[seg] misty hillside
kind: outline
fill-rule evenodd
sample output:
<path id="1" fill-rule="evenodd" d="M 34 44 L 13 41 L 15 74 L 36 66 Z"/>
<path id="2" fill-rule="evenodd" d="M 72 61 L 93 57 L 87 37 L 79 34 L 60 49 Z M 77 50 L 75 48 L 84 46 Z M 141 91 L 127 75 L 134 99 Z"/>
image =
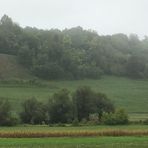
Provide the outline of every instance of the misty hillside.
<path id="1" fill-rule="evenodd" d="M 91 30 L 85 30 L 81 27 L 77 27 L 61 31 L 57 29 L 46 30 L 42 30 L 35 28 L 28 27 L 24 28 L 21 27 L 15 23 L 5 14 L 0 21 L 0 53 L 3 54 L 13 55 L 17 57 L 17 63 L 21 64 L 24 67 L 35 76 L 45 79 L 79 79 L 88 78 L 95 79 L 99 78 L 103 75 L 125 76 L 132 78 L 148 78 L 148 37 L 142 40 L 140 40 L 136 34 L 132 34 L 129 36 L 121 33 L 113 35 L 101 36 L 96 32 Z M 3 64 L 1 64 L 1 71 L 8 71 L 14 66 L 3 67 Z M 17 68 L 21 71 L 21 65 Z M 1 73 L 1 77 L 6 74 Z M 17 76 L 17 72 L 13 75 Z"/>

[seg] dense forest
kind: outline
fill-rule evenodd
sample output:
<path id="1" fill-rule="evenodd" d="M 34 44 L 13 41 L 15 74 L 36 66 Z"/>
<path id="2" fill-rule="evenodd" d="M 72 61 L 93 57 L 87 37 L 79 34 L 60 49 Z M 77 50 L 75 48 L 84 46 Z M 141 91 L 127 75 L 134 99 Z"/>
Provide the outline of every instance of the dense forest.
<path id="1" fill-rule="evenodd" d="M 18 24 L 13 22 L 11 18 L 4 14 L 0 21 L 0 53 L 12 55 L 16 55 L 19 63 L 20 63 L 31 71 L 34 76 L 45 79 L 76 79 L 91 78 L 96 79 L 101 77 L 101 75 L 108 75 L 125 76 L 133 78 L 148 78 L 148 39 L 147 35 L 143 40 L 140 40 L 136 34 L 132 34 L 129 36 L 121 33 L 112 35 L 100 36 L 97 32 L 90 30 L 85 30 L 81 27 L 77 27 L 69 29 L 66 29 L 62 31 L 57 29 L 45 30 L 34 28 L 29 27 L 21 28 Z"/>

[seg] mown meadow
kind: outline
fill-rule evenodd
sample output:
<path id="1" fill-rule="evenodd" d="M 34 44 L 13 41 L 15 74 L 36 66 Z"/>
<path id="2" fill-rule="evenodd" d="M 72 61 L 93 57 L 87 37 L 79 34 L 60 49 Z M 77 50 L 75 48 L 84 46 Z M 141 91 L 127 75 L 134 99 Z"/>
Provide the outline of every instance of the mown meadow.
<path id="1" fill-rule="evenodd" d="M 5 139 L 0 139 L 0 147 L 7 148 L 14 148 L 18 147 L 25 148 L 50 148 L 48 147 L 56 148 L 60 147 L 61 148 L 99 148 L 134 148 L 147 148 L 148 146 L 148 137 L 96 137 L 92 138 L 89 137 L 85 138 L 45 138 L 33 138 L 11 139 L 13 138 Z"/>

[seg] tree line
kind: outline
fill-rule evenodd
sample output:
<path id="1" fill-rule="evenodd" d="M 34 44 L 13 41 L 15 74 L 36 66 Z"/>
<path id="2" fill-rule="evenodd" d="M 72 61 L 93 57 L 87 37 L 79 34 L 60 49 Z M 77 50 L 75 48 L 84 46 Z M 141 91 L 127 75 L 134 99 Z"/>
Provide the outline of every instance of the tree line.
<path id="1" fill-rule="evenodd" d="M 45 79 L 75 79 L 92 78 L 96 79 L 101 77 L 101 75 L 106 75 L 127 76 L 133 78 L 148 78 L 148 38 L 147 36 L 141 41 L 136 34 L 132 34 L 128 37 L 127 35 L 121 33 L 112 35 L 100 36 L 97 32 L 90 30 L 85 30 L 81 27 L 77 27 L 69 29 L 65 29 L 62 31 L 57 29 L 45 30 L 34 28 L 29 27 L 21 28 L 18 24 L 13 22 L 11 18 L 4 14 L 0 21 L 0 53 L 10 54 L 17 56 L 18 62 L 30 70 L 34 76 Z"/>
<path id="2" fill-rule="evenodd" d="M 25 124 L 56 124 L 60 123 L 63 124 L 67 123 L 76 125 L 80 123 L 81 122 L 85 123 L 88 122 L 92 122 L 98 124 L 102 123 L 102 122 L 106 124 L 124 124 L 128 123 L 128 117 L 124 110 L 115 111 L 115 108 L 113 103 L 108 99 L 106 95 L 102 93 L 98 93 L 94 92 L 91 88 L 90 88 L 86 86 L 78 88 L 72 95 L 67 89 L 63 89 L 53 94 L 50 98 L 46 103 L 39 101 L 35 98 L 31 98 L 27 99 L 23 102 L 21 106 L 22 110 L 16 117 L 12 111 L 12 109 L 10 103 L 5 99 L 0 99 L 0 125 L 3 126 L 14 125 L 18 123 Z"/>

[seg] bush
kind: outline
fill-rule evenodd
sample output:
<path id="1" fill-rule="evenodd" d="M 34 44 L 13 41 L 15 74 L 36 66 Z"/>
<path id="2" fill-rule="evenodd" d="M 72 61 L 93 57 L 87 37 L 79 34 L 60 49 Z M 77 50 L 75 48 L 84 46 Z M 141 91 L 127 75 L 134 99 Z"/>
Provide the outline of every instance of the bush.
<path id="1" fill-rule="evenodd" d="M 114 112 L 116 113 L 103 113 L 102 119 L 102 123 L 108 125 L 123 125 L 128 124 L 128 116 L 126 112 L 124 111 L 126 110 L 120 109 L 116 111 Z"/>
<path id="2" fill-rule="evenodd" d="M 143 124 L 148 125 L 148 119 L 145 119 L 143 122 Z"/>
<path id="3" fill-rule="evenodd" d="M 46 106 L 42 103 L 36 100 L 36 98 L 30 98 L 32 99 L 27 99 L 22 105 L 23 110 L 20 114 L 20 117 L 23 123 L 34 124 L 41 124 L 44 123 L 42 122 L 47 123 L 48 119 L 47 111 Z"/>
<path id="4" fill-rule="evenodd" d="M 76 118 L 80 121 L 85 118 L 86 119 L 90 118 L 89 117 L 89 114 L 93 112 L 93 98 L 92 100 L 93 96 L 93 92 L 89 87 L 85 86 L 83 87 L 81 87 L 77 89 L 73 96 L 74 112 L 74 118 Z"/>
<path id="5" fill-rule="evenodd" d="M 11 106 L 9 102 L 5 99 L 0 99 L 0 126 L 12 126 L 17 124 L 18 120 L 15 116 L 12 116 L 11 110 Z"/>
<path id="6" fill-rule="evenodd" d="M 80 122 L 84 117 L 87 121 L 89 119 L 89 115 L 92 114 L 97 113 L 99 118 L 100 120 L 103 112 L 113 112 L 114 110 L 114 106 L 110 100 L 109 100 L 105 94 L 99 93 L 94 92 L 90 87 L 84 86 L 77 89 L 73 96 L 74 113 L 74 118 L 77 118 Z"/>
<path id="7" fill-rule="evenodd" d="M 38 77 L 45 79 L 62 79 L 64 75 L 64 71 L 63 68 L 56 63 L 49 63 L 46 65 L 47 64 L 43 65 L 35 65 L 32 70 L 34 74 Z"/>
<path id="8" fill-rule="evenodd" d="M 92 125 L 96 125 L 99 124 L 99 115 L 96 113 L 92 114 L 91 115 L 90 113 L 89 118 L 88 124 Z"/>
<path id="9" fill-rule="evenodd" d="M 84 125 L 87 124 L 88 120 L 87 122 L 87 119 L 83 118 L 80 123 L 80 124 Z"/>
<path id="10" fill-rule="evenodd" d="M 8 118 L 5 122 L 4 126 L 14 126 L 18 124 L 19 123 L 19 119 L 18 118 L 14 116 L 10 116 L 10 118 Z"/>
<path id="11" fill-rule="evenodd" d="M 74 119 L 72 123 L 73 126 L 79 126 L 79 122 L 78 119 Z"/>
<path id="12" fill-rule="evenodd" d="M 72 103 L 71 99 L 69 95 L 69 91 L 66 89 L 62 89 L 62 90 L 54 94 L 50 100 L 49 98 L 49 105 L 48 109 L 49 117 L 50 121 L 48 122 L 53 123 L 67 123 L 71 121 L 72 121 L 73 117 L 72 112 L 73 111 L 72 107 Z"/>

